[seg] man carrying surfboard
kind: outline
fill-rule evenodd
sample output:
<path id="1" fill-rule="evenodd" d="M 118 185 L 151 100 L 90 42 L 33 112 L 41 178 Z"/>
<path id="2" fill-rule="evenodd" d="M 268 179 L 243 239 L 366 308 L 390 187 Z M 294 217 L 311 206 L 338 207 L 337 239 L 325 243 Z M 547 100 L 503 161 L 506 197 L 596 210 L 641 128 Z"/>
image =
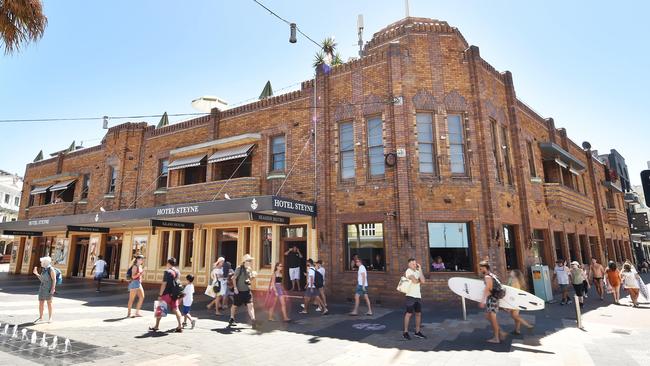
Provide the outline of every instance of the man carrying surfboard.
<path id="1" fill-rule="evenodd" d="M 480 307 L 485 309 L 486 313 L 486 317 L 492 326 L 494 334 L 493 338 L 486 340 L 490 343 L 500 343 L 500 341 L 505 339 L 505 334 L 500 327 L 497 320 L 497 314 L 499 307 L 499 292 L 503 291 L 501 284 L 497 277 L 490 270 L 490 264 L 486 261 L 481 261 L 479 264 L 479 269 L 480 273 L 483 277 L 486 286 L 483 295 L 483 299 L 479 304 Z"/>

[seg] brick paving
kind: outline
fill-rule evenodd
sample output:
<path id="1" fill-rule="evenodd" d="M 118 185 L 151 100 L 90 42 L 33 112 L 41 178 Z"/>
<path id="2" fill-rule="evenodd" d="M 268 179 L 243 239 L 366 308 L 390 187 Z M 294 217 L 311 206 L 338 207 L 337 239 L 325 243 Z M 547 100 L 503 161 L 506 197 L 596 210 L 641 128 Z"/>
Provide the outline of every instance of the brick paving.
<path id="1" fill-rule="evenodd" d="M 349 317 L 349 304 L 335 304 L 331 306 L 331 315 L 322 316 L 315 312 L 306 316 L 297 314 L 299 302 L 294 300 L 291 316 L 295 321 L 289 324 L 264 322 L 258 330 L 251 329 L 243 312 L 238 319 L 243 323 L 233 328 L 227 328 L 227 317 L 218 318 L 204 310 L 208 299 L 202 295 L 195 295 L 194 315 L 199 317 L 197 328 L 180 334 L 164 332 L 153 334 L 146 331 L 153 321 L 152 304 L 156 290 L 148 290 L 143 319 L 124 319 L 127 294 L 125 284 L 107 284 L 101 293 L 96 293 L 89 281 L 67 279 L 59 290 L 59 295 L 55 300 L 55 322 L 48 324 L 31 324 L 37 316 L 36 288 L 38 283 L 32 278 L 0 273 L 0 364 L 45 365 L 91 364 L 112 365 L 136 362 L 146 365 L 159 365 L 163 362 L 178 365 L 199 365 L 235 362 L 240 365 L 281 364 L 341 365 L 359 362 L 376 365 L 392 364 L 407 365 L 599 365 L 647 365 L 650 357 L 650 304 L 644 304 L 642 309 L 613 305 L 610 300 L 587 299 L 583 317 L 584 330 L 577 329 L 573 307 L 549 303 L 544 311 L 523 314 L 536 328 L 518 337 L 511 336 L 499 346 L 485 343 L 491 333 L 479 309 L 472 302 L 468 310 L 468 321 L 462 321 L 460 310 L 452 306 L 436 306 L 425 309 L 423 330 L 428 340 L 401 341 L 401 309 L 376 307 L 374 316 Z M 71 352 L 48 351 L 37 345 L 1 334 L 5 324 L 19 324 L 19 329 L 28 328 L 28 336 L 35 330 L 40 337 L 44 331 L 50 344 L 53 336 L 58 336 L 60 344 L 67 337 L 72 343 Z M 506 313 L 500 313 L 500 320 L 507 331 L 512 330 L 512 322 Z M 174 318 L 165 318 L 161 324 L 161 329 L 172 329 L 175 324 Z M 258 319 L 266 319 L 266 315 L 259 310 Z"/>

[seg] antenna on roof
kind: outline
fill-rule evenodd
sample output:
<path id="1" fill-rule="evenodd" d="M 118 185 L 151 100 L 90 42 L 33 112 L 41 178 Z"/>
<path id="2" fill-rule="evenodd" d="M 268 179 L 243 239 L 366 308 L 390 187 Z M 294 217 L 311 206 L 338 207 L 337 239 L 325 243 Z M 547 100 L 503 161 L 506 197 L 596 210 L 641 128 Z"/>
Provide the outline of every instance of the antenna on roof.
<path id="1" fill-rule="evenodd" d="M 406 18 L 410 17 L 409 4 L 409 0 L 405 0 L 405 16 Z"/>
<path id="2" fill-rule="evenodd" d="M 360 57 L 364 56 L 363 55 L 363 32 L 364 26 L 363 15 L 359 13 L 357 20 L 358 36 L 359 56 Z"/>

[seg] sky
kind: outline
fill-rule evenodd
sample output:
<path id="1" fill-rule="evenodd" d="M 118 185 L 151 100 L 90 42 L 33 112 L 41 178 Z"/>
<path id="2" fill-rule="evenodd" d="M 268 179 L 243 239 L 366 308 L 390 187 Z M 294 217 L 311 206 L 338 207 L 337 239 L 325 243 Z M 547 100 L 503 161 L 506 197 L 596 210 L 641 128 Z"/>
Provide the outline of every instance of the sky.
<path id="1" fill-rule="evenodd" d="M 41 40 L 10 56 L 0 53 L 0 120 L 150 115 L 197 112 L 190 105 L 191 100 L 204 95 L 215 95 L 233 104 L 255 100 L 269 79 L 276 94 L 298 88 L 300 82 L 313 76 L 312 64 L 316 46 L 300 35 L 296 44 L 288 43 L 289 27 L 250 0 L 220 1 L 117 0 L 113 1 L 45 0 L 43 9 L 50 22 Z M 650 158 L 647 143 L 650 126 L 646 109 L 650 96 L 649 2 L 571 1 L 464 1 L 410 0 L 410 16 L 441 19 L 458 28 L 470 44 L 480 46 L 481 56 L 500 71 L 512 71 L 518 97 L 544 117 L 553 117 L 557 127 L 566 127 L 570 137 L 579 144 L 585 140 L 602 153 L 614 148 L 625 156 L 633 185 L 640 182 L 639 174 Z M 344 60 L 357 55 L 357 14 L 363 14 L 365 22 L 364 40 L 368 42 L 374 32 L 405 16 L 404 0 L 291 1 L 259 0 L 318 41 L 330 36 L 335 37 Z M 105 132 L 99 121 L 0 123 L 0 169 L 21 174 L 42 148 L 45 154 L 67 148 L 73 140 L 87 147 L 99 144 Z M 155 125 L 159 117 L 144 119 Z M 111 120 L 109 126 L 127 121 Z M 189 117 L 175 117 L 172 122 Z"/>

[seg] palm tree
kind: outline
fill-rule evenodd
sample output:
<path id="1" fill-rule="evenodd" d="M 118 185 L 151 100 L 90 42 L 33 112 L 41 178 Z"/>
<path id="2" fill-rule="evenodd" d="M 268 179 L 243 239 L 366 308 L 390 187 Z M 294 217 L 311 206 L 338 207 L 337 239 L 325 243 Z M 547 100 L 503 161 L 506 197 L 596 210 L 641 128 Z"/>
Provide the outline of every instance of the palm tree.
<path id="1" fill-rule="evenodd" d="M 47 18 L 43 13 L 42 4 L 40 0 L 0 0 L 0 41 L 4 46 L 4 51 L 7 56 L 17 51 L 25 44 L 31 41 L 36 41 L 42 37 L 47 24 Z"/>
<path id="2" fill-rule="evenodd" d="M 343 63 L 340 53 L 336 51 L 337 44 L 332 37 L 328 37 L 321 42 L 321 51 L 317 52 L 314 58 L 313 65 L 315 68 L 319 68 L 322 65 L 326 64 L 329 66 L 335 66 L 339 65 Z"/>

